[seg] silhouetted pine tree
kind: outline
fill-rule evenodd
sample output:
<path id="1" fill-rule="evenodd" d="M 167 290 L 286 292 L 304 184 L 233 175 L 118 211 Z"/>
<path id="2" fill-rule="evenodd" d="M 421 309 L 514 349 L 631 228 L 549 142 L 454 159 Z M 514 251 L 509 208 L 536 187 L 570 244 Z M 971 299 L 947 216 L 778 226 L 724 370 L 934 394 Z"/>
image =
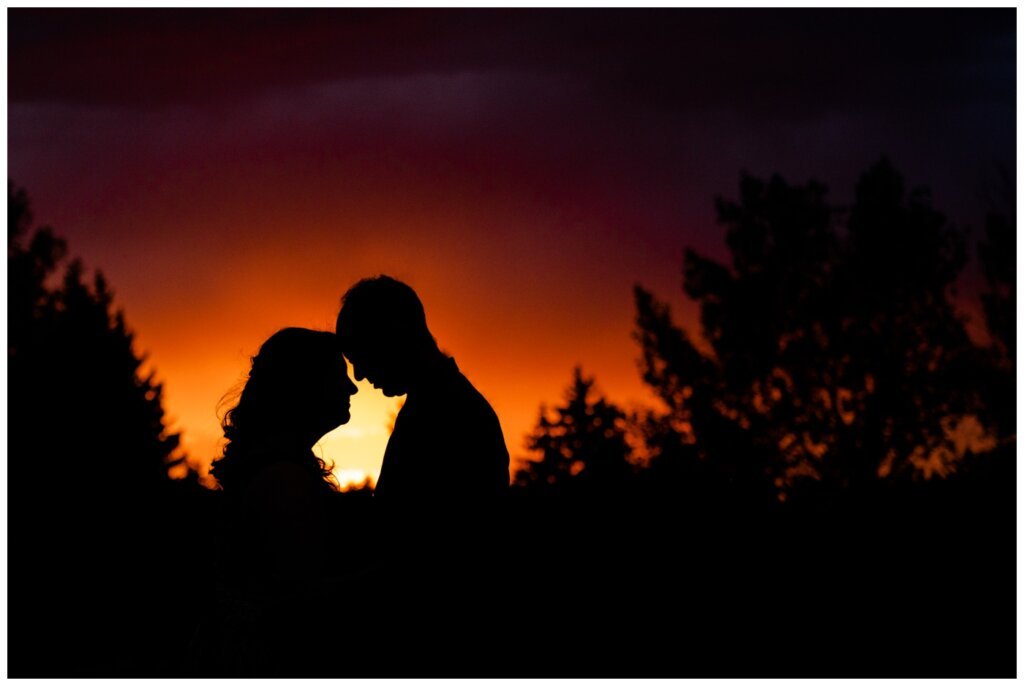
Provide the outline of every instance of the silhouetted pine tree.
<path id="1" fill-rule="evenodd" d="M 630 460 L 631 450 L 626 440 L 625 415 L 620 409 L 602 397 L 596 397 L 593 378 L 584 376 L 578 366 L 574 371 L 573 381 L 567 392 L 565 404 L 550 412 L 542 406 L 536 430 L 527 439 L 528 448 L 540 456 L 515 475 L 516 485 L 534 492 L 567 492 L 580 493 L 621 490 L 627 483 L 633 470 Z"/>
<path id="2" fill-rule="evenodd" d="M 102 274 L 97 272 L 89 285 L 85 280 L 81 263 L 75 260 L 60 273 L 67 246 L 47 226 L 31 232 L 31 212 L 26 194 L 9 183 L 9 296 L 10 445 L 12 478 L 23 470 L 35 474 L 51 470 L 75 492 L 87 488 L 134 491 L 158 488 L 166 481 L 167 466 L 182 458 L 175 455 L 179 438 L 165 429 L 161 387 L 152 375 L 140 372 L 144 360 L 133 351 L 133 336 L 126 326 L 123 313 L 113 309 L 112 295 Z"/>

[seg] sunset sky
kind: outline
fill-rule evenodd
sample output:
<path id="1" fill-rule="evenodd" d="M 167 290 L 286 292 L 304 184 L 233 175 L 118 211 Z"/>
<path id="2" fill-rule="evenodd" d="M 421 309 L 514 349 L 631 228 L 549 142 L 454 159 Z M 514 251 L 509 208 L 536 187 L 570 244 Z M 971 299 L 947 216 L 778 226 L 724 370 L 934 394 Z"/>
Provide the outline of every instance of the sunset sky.
<path id="1" fill-rule="evenodd" d="M 916 185 L 930 186 L 937 206 L 978 236 L 998 165 L 1015 169 L 1015 10 L 562 10 L 10 10 L 8 14 L 8 177 L 30 193 L 36 219 L 67 239 L 71 254 L 105 273 L 147 359 L 164 383 L 165 407 L 195 466 L 207 465 L 219 448 L 218 400 L 242 379 L 261 341 L 283 326 L 333 329 L 341 294 L 359 278 L 386 272 L 419 291 L 433 334 L 499 414 L 511 455 L 520 457 L 541 403 L 558 403 L 578 363 L 611 399 L 627 407 L 653 401 L 638 378 L 631 286 L 640 283 L 671 303 L 678 322 L 696 329 L 695 310 L 680 291 L 682 252 L 687 245 L 723 260 L 727 255 L 714 215 L 714 195 L 734 197 L 740 172 L 826 182 L 835 201 L 849 201 L 856 176 L 884 154 Z M 353 420 L 323 443 L 343 479 L 377 475 L 396 404 L 362 382 L 352 408 Z M 962 284 L 961 305 L 968 316 L 976 311 L 977 272 L 972 265 Z"/>

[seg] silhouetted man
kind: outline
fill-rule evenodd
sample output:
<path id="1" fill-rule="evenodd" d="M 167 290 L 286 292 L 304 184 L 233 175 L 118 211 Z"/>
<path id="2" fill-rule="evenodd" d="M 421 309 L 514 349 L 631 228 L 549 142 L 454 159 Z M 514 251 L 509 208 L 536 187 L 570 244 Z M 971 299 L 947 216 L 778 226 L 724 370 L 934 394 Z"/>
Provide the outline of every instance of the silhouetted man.
<path id="1" fill-rule="evenodd" d="M 441 352 L 427 326 L 422 303 L 411 287 L 386 275 L 359 281 L 344 295 L 336 326 L 343 352 L 352 364 L 356 380 L 367 379 L 388 396 L 408 395 L 399 413 L 387 446 L 375 492 L 376 496 L 397 500 L 428 497 L 485 497 L 506 493 L 509 482 L 509 457 L 498 418 L 489 404 L 459 370 L 452 358 Z"/>

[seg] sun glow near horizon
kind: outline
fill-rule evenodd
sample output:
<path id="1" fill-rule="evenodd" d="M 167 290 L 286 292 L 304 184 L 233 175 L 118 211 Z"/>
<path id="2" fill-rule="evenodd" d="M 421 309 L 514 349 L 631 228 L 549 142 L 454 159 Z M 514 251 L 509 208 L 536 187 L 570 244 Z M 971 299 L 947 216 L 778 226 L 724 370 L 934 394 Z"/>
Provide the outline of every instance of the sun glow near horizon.
<path id="1" fill-rule="evenodd" d="M 379 475 L 381 463 L 395 418 L 404 398 L 389 398 L 365 380 L 354 381 L 359 391 L 351 398 L 351 420 L 327 434 L 315 446 L 314 451 L 332 467 L 332 471 L 342 488 L 361 484 L 368 478 L 375 484 Z"/>

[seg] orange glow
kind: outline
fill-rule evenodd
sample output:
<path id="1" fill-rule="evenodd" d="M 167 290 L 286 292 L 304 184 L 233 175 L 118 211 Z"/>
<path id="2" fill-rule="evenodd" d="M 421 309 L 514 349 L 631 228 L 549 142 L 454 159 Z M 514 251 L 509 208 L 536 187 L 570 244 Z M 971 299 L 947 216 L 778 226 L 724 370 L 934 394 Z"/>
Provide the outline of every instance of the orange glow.
<path id="1" fill-rule="evenodd" d="M 220 451 L 221 432 L 217 415 L 218 401 L 241 383 L 260 344 L 276 330 L 289 325 L 332 330 L 341 295 L 347 287 L 363 276 L 387 272 L 414 285 L 424 302 L 430 327 L 442 349 L 454 356 L 462 371 L 493 405 L 500 419 L 513 463 L 525 456 L 524 438 L 537 422 L 540 403 L 559 403 L 576 363 L 595 376 L 608 397 L 626 405 L 652 401 L 636 370 L 637 347 L 630 337 L 633 314 L 629 272 L 599 284 L 597 293 L 562 289 L 565 277 L 553 271 L 534 273 L 498 256 L 509 251 L 488 241 L 436 249 L 460 260 L 443 263 L 431 259 L 430 243 L 451 229 L 447 221 L 426 224 L 424 218 L 350 220 L 350 224 L 374 226 L 409 225 L 404 237 L 388 241 L 384 231 L 366 229 L 370 239 L 358 244 L 342 238 L 357 233 L 342 226 L 332 230 L 322 220 L 295 218 L 289 224 L 317 231 L 301 240 L 269 223 L 249 225 L 249 231 L 262 240 L 228 252 L 220 260 L 184 252 L 155 269 L 157 279 L 185 269 L 187 278 L 160 286 L 149 275 L 109 259 L 102 265 L 137 337 L 137 344 L 164 383 L 165 408 L 172 428 L 183 432 L 182 442 L 192 466 L 203 474 Z M 334 464 L 341 482 L 360 481 L 363 473 L 376 480 L 391 424 L 399 405 L 363 381 L 352 401 L 352 421 L 321 440 L 320 455 Z M 165 233 L 158 228 L 150 235 L 160 237 L 162 251 L 174 251 L 170 225 Z M 213 233 L 221 224 L 248 221 L 230 216 L 204 219 Z M 540 262 L 559 258 L 540 252 Z"/>

